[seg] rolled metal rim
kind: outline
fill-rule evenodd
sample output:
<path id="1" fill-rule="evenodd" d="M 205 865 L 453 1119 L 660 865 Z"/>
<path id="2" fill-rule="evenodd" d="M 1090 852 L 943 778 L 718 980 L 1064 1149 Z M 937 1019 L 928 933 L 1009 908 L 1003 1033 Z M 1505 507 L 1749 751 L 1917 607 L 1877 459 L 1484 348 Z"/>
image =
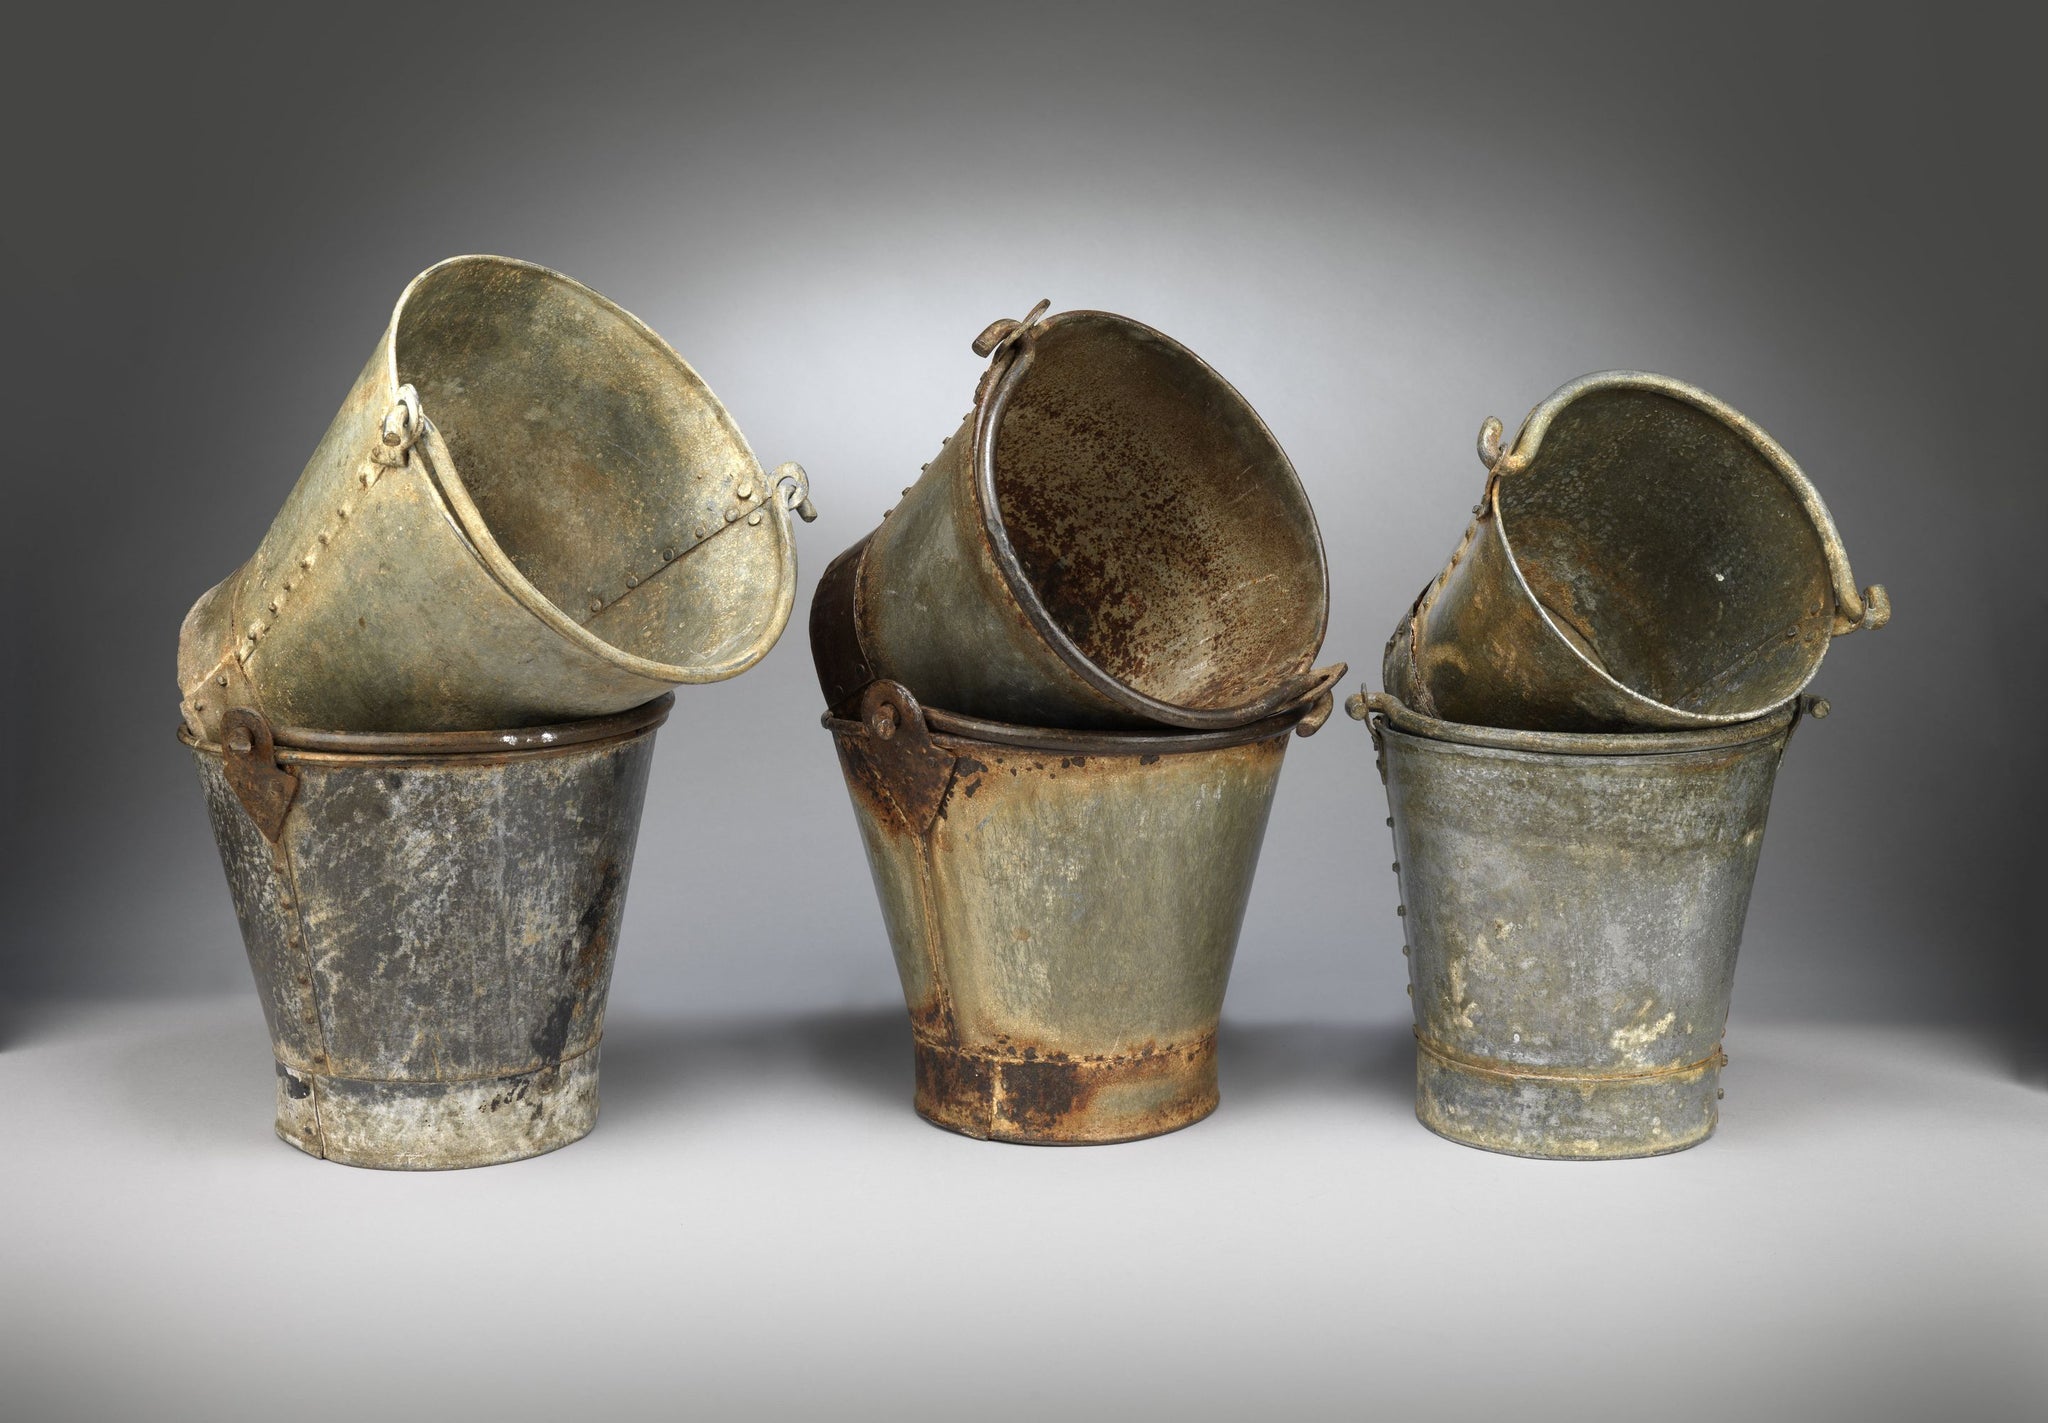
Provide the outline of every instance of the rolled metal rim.
<path id="1" fill-rule="evenodd" d="M 1001 517 L 996 485 L 994 444 L 1005 410 L 1032 361 L 1032 347 L 1039 332 L 1072 323 L 1097 322 L 1119 326 L 1165 348 L 1184 361 L 1242 411 L 1247 421 L 1270 445 L 1301 507 L 1322 584 L 1314 635 L 1308 645 L 1310 662 L 1327 634 L 1329 594 L 1328 561 L 1312 506 L 1289 457 L 1255 409 L 1228 381 L 1188 348 L 1153 328 L 1113 312 L 1074 309 L 1008 332 L 1004 343 L 1014 341 L 1021 350 L 1000 373 L 978 408 L 973 436 L 974 489 L 983 526 L 1002 577 L 1038 635 L 1094 690 L 1125 708 L 1167 725 L 1201 729 L 1236 727 L 1268 718 L 1303 698 L 1305 688 L 1317 674 L 1305 671 L 1298 680 L 1283 683 L 1266 696 L 1244 706 L 1206 709 L 1192 708 L 1160 700 L 1118 679 L 1093 661 L 1058 623 L 1044 605 L 1013 546 Z"/>
<path id="2" fill-rule="evenodd" d="M 1753 446 L 1799 501 L 1820 542 L 1837 608 L 1835 634 L 1884 626 L 1890 615 L 1888 598 L 1881 585 L 1859 593 L 1842 541 L 1822 497 L 1788 452 L 1749 418 L 1706 391 L 1678 379 L 1643 371 L 1615 370 L 1591 373 L 1564 384 L 1528 413 L 1510 446 L 1500 446 L 1501 422 L 1490 417 L 1482 426 L 1478 451 L 1491 472 L 1486 497 L 1506 559 L 1521 592 L 1556 638 L 1589 673 L 1630 701 L 1697 725 L 1737 725 L 1790 705 L 1800 693 L 1796 690 L 1771 707 L 1723 713 L 1693 711 L 1668 705 L 1623 682 L 1584 653 L 1573 638 L 1566 633 L 1528 583 L 1500 502 L 1501 481 L 1524 473 L 1535 461 L 1551 424 L 1564 409 L 1583 396 L 1607 390 L 1643 390 L 1685 403 L 1716 419 Z M 1806 680 L 1816 674 L 1832 640 L 1826 639 L 1813 659 Z"/>
<path id="3" fill-rule="evenodd" d="M 1760 716 L 1700 729 L 1621 733 L 1540 732 L 1477 726 L 1440 720 L 1417 712 L 1388 692 L 1360 693 L 1347 702 L 1347 712 L 1358 721 L 1375 715 L 1395 731 L 1431 740 L 1486 749 L 1542 755 L 1619 757 L 1665 755 L 1724 749 L 1778 737 L 1788 732 L 1802 715 L 1825 716 L 1826 702 L 1800 698 Z"/>
<path id="4" fill-rule="evenodd" d="M 931 735 L 944 740 L 1070 755 L 1175 755 L 1217 750 L 1280 737 L 1290 733 L 1306 737 L 1320 728 L 1330 711 L 1330 686 L 1349 669 L 1340 664 L 1322 670 L 1309 694 L 1278 713 L 1244 725 L 1209 731 L 1102 731 L 1024 726 L 963 715 L 918 704 L 907 689 L 897 689 L 902 700 L 915 704 Z M 836 735 L 871 734 L 874 729 L 861 720 L 837 716 L 829 711 L 821 716 L 819 724 Z"/>
<path id="5" fill-rule="evenodd" d="M 777 489 L 764 501 L 784 527 L 778 550 L 778 599 L 755 642 L 726 662 L 708 666 L 664 663 L 627 651 L 589 631 L 537 588 L 506 554 L 458 473 L 451 453 L 430 418 L 422 417 L 418 447 L 426 454 L 431 476 L 454 514 L 460 532 L 490 574 L 543 623 L 573 644 L 615 666 L 654 681 L 675 684 L 703 684 L 728 679 L 755 665 L 778 640 L 793 607 L 796 579 L 794 540 L 788 528 L 788 511 Z M 389 389 L 400 390 L 398 334 L 407 306 L 422 287 L 458 267 L 478 265 L 515 269 L 558 283 L 618 321 L 703 398 L 703 406 L 762 476 L 758 459 L 734 419 L 691 366 L 644 322 L 607 298 L 562 273 L 539 264 L 495 255 L 475 254 L 449 258 L 424 270 L 409 283 L 395 304 L 389 326 L 392 338 L 385 343 Z"/>
<path id="6" fill-rule="evenodd" d="M 661 726 L 673 708 L 674 693 L 668 693 L 627 712 L 557 724 L 497 730 L 413 733 L 395 732 L 345 732 L 283 727 L 273 731 L 280 763 L 395 761 L 489 756 L 494 757 L 543 755 L 569 748 L 628 738 Z M 210 754 L 224 753 L 218 743 L 199 741 L 182 722 L 177 729 L 178 739 L 190 748 Z"/>

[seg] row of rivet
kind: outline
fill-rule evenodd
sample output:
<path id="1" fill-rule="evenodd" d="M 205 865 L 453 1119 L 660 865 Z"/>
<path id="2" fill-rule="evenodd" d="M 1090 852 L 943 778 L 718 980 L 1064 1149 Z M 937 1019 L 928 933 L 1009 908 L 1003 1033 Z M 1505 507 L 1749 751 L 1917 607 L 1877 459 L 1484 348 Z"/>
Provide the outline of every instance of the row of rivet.
<path id="1" fill-rule="evenodd" d="M 920 475 L 928 472 L 930 468 L 945 453 L 953 437 L 949 435 L 941 440 L 938 456 L 920 466 Z M 893 506 L 883 511 L 881 518 L 888 519 L 894 511 Z M 908 496 L 915 486 L 907 486 L 901 490 L 901 496 Z M 963 424 L 971 418 L 973 411 L 963 414 L 962 420 Z"/>
<path id="2" fill-rule="evenodd" d="M 273 629 L 295 587 L 293 576 L 281 579 L 281 587 L 266 605 L 272 621 L 266 622 L 260 617 L 251 622 L 235 656 L 239 663 L 246 665 L 264 636 Z M 308 572 L 315 566 L 321 550 L 329 544 L 352 514 L 352 505 L 344 501 L 337 509 L 334 526 L 317 532 L 313 546 L 297 561 L 296 568 L 300 574 Z M 359 475 L 361 486 L 367 490 L 375 485 L 384 467 L 373 459 L 366 459 Z M 228 685 L 224 673 L 217 680 L 220 686 Z"/>
<path id="3" fill-rule="evenodd" d="M 734 492 L 738 504 L 729 505 L 718 520 L 694 529 L 694 542 L 684 545 L 669 544 L 656 551 L 657 564 L 646 573 L 629 573 L 624 580 L 625 591 L 630 591 L 652 578 L 670 563 L 693 551 L 725 528 L 738 522 L 744 514 L 747 525 L 758 527 L 764 520 L 767 489 L 757 489 L 751 477 L 744 477 Z M 608 600 L 601 595 L 593 595 L 588 602 L 589 613 L 595 614 L 602 611 L 608 602 L 617 602 L 625 593 L 620 593 Z"/>

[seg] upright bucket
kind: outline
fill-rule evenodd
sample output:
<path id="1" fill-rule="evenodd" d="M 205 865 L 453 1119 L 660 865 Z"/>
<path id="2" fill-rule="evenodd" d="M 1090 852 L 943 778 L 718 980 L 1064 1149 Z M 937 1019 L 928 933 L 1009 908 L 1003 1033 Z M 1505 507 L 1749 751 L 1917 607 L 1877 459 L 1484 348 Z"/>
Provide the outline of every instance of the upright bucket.
<path id="1" fill-rule="evenodd" d="M 1354 697 L 1347 710 L 1370 721 L 1391 814 L 1417 1044 L 1417 1116 L 1429 1130 L 1467 1145 L 1520 1156 L 1585 1159 L 1658 1155 L 1696 1145 L 1714 1131 L 1733 973 L 1777 769 L 1804 703 L 1732 727 L 1632 735 L 1517 732 L 1452 724 L 1422 716 L 1390 696 Z"/>
<path id="2" fill-rule="evenodd" d="M 1311 733 L 1328 712 L 1328 698 L 1246 729 L 1198 734 L 1079 733 L 1007 726 L 924 709 L 902 686 L 877 682 L 859 698 L 857 720 L 827 715 L 870 862 L 912 1023 L 918 1113 L 937 1125 L 974 1137 L 1039 1144 L 1105 1143 L 1152 1136 L 1201 1120 L 1218 1102 L 1215 1036 L 1235 946 L 1289 735 Z"/>
<path id="3" fill-rule="evenodd" d="M 1482 429 L 1479 452 L 1489 471 L 1484 497 L 1448 567 L 1422 592 L 1388 644 L 1383 673 L 1388 691 L 1422 714 L 1465 724 L 1552 731 L 1630 731 L 1732 725 L 1788 707 L 1814 676 L 1833 636 L 1886 623 L 1890 605 L 1880 585 L 1859 592 L 1825 503 L 1788 454 L 1747 418 L 1707 393 L 1669 377 L 1626 371 L 1593 374 L 1567 384 L 1531 412 L 1510 449 L 1502 450 L 1497 419 Z"/>
<path id="4" fill-rule="evenodd" d="M 274 725 L 357 731 L 428 731 L 520 726 L 631 710 L 678 684 L 715 681 L 751 667 L 777 639 L 791 610 L 796 576 L 790 510 L 809 514 L 803 471 L 791 464 L 766 477 L 731 417 L 690 367 L 642 323 L 586 287 L 534 264 L 483 256 L 456 258 L 426 270 L 405 289 L 377 347 L 253 557 L 193 606 L 180 635 L 179 677 L 186 727 L 202 741 L 217 741 L 228 708 L 252 707 Z"/>
<path id="5" fill-rule="evenodd" d="M 587 1135 L 597 1120 L 599 1055 L 605 1005 L 656 731 L 673 699 L 667 696 L 629 713 L 557 726 L 484 733 L 354 734 L 274 729 L 256 712 L 231 710 L 218 744 L 179 734 L 194 754 L 276 1054 L 277 1135 L 309 1154 L 355 1166 L 433 1170 L 494 1164 L 548 1152 Z"/>
<path id="6" fill-rule="evenodd" d="M 881 526 L 828 567 L 812 607 L 810 636 L 827 706 L 840 708 L 878 677 L 901 682 L 926 702 L 965 715 L 1019 724 L 1095 729 L 1161 727 L 1216 729 L 1252 724 L 1303 700 L 1318 678 L 1311 666 L 1327 625 L 1326 562 L 1312 511 L 1288 458 L 1244 398 L 1192 353 L 1160 333 L 1121 316 L 1081 310 L 1038 320 L 1043 304 L 1022 322 L 996 322 L 974 344 L 990 361 L 970 413 Z"/>

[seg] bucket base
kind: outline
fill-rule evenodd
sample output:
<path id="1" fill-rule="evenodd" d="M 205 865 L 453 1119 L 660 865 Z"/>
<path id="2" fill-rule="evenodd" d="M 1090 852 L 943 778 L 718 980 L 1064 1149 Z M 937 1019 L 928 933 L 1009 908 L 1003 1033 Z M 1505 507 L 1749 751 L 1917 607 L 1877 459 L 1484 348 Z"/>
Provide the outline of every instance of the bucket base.
<path id="1" fill-rule="evenodd" d="M 277 1135 L 309 1155 L 352 1166 L 397 1170 L 440 1170 L 492 1165 L 544 1154 L 578 1140 L 593 1130 L 598 1114 L 599 1044 L 562 1063 L 515 1075 L 450 1082 L 342 1078 L 277 1064 Z"/>
<path id="2" fill-rule="evenodd" d="M 1214 1037 L 1191 1043 L 1124 1057 L 1005 1056 L 916 1040 L 916 1112 L 935 1125 L 979 1139 L 1046 1145 L 1104 1144 L 1162 1135 L 1201 1120 L 1215 1109 L 1219 1101 Z"/>
<path id="3" fill-rule="evenodd" d="M 1544 1159 L 1621 1159 L 1661 1155 L 1694 1147 L 1713 1133 L 1718 1120 L 1720 1051 L 1691 1066 L 1647 1076 L 1602 1076 L 1515 1075 L 1508 1067 L 1486 1068 L 1444 1058 L 1418 1041 L 1416 1113 L 1423 1126 L 1452 1141 L 1498 1153 Z"/>

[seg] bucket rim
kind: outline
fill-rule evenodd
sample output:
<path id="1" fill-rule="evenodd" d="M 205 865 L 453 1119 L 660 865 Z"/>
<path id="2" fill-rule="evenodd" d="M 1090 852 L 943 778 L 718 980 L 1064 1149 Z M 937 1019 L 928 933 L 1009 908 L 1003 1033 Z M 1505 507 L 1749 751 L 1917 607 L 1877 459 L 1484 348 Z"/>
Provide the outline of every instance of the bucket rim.
<path id="1" fill-rule="evenodd" d="M 506 268 L 536 275 L 566 288 L 613 318 L 680 375 L 738 449 L 754 479 L 771 489 L 761 506 L 770 511 L 777 533 L 777 591 L 755 638 L 726 660 L 715 664 L 668 663 L 640 656 L 591 632 L 532 583 L 507 554 L 471 494 L 429 412 L 422 412 L 418 449 L 425 454 L 429 475 L 466 543 L 485 568 L 525 608 L 557 634 L 608 663 L 653 681 L 679 685 L 707 684 L 732 678 L 756 665 L 778 641 L 793 609 L 797 579 L 794 529 L 777 481 L 769 477 L 731 412 L 689 362 L 645 322 L 596 290 L 547 265 L 495 254 L 475 253 L 453 256 L 432 264 L 409 281 L 394 305 L 382 344 L 383 372 L 389 391 L 401 391 L 398 344 L 401 321 L 413 299 L 430 281 L 462 267 Z"/>
<path id="2" fill-rule="evenodd" d="M 1146 756 L 1179 755 L 1226 749 L 1296 734 L 1309 735 L 1322 724 L 1316 713 L 1327 714 L 1325 690 L 1276 714 L 1245 725 L 1214 730 L 1083 730 L 1017 725 L 921 706 L 908 690 L 885 679 L 870 683 L 857 698 L 850 698 L 841 706 L 863 706 L 882 701 L 901 705 L 906 713 L 921 718 L 928 733 L 937 740 L 1011 750 L 1034 750 L 1055 754 L 1101 756 L 1133 755 Z M 876 734 L 867 720 L 825 712 L 819 723 L 836 737 Z"/>
<path id="3" fill-rule="evenodd" d="M 994 563 L 1036 633 L 1091 688 L 1125 709 L 1166 725 L 1194 730 L 1218 730 L 1257 724 L 1301 700 L 1318 674 L 1310 669 L 1329 631 L 1329 560 L 1313 507 L 1291 458 L 1251 402 L 1198 354 L 1154 327 L 1114 312 L 1083 308 L 1051 314 L 1007 333 L 994 357 L 998 362 L 976 397 L 970 454 L 974 495 Z M 1241 410 L 1251 426 L 1269 444 L 1303 514 L 1321 585 L 1316 625 L 1302 671 L 1254 701 L 1234 707 L 1194 708 L 1158 699 L 1117 678 L 1092 660 L 1054 619 L 1031 582 L 1002 522 L 995 483 L 994 436 L 1010 401 L 1035 357 L 1036 340 L 1043 331 L 1086 322 L 1104 323 L 1159 345 L 1189 364 Z"/>
<path id="4" fill-rule="evenodd" d="M 1706 712 L 1670 705 L 1622 681 L 1581 650 L 1529 586 L 1501 504 L 1502 481 L 1524 474 L 1537 460 L 1550 427 L 1565 409 L 1583 397 L 1607 391 L 1634 390 L 1650 392 L 1697 408 L 1749 444 L 1775 472 L 1799 503 L 1819 542 L 1836 608 L 1831 630 L 1835 635 L 1882 626 L 1889 620 L 1889 601 L 1881 584 L 1859 593 L 1842 540 L 1822 496 L 1790 454 L 1750 418 L 1706 390 L 1674 377 L 1638 370 L 1620 369 L 1589 373 L 1564 384 L 1529 411 L 1509 446 L 1499 445 L 1500 422 L 1490 418 L 1482 427 L 1478 448 L 1489 472 L 1484 500 L 1518 589 L 1555 637 L 1584 669 L 1631 704 L 1694 726 L 1734 726 L 1790 706 L 1818 672 L 1833 639 L 1822 639 L 1798 688 L 1770 705 L 1734 712 Z"/>
<path id="5" fill-rule="evenodd" d="M 1491 750 L 1540 755 L 1620 757 L 1666 755 L 1725 749 L 1788 735 L 1803 715 L 1825 715 L 1825 703 L 1801 695 L 1773 710 L 1733 723 L 1701 728 L 1617 733 L 1551 732 L 1489 727 L 1440 720 L 1414 710 L 1389 692 L 1361 692 L 1347 702 L 1347 712 L 1355 720 L 1373 719 L 1372 732 L 1390 730 L 1422 739 Z"/>
<path id="6" fill-rule="evenodd" d="M 420 732 L 350 732 L 287 727 L 274 728 L 272 733 L 281 761 L 335 758 L 353 760 L 406 760 L 545 755 L 562 749 L 624 739 L 659 728 L 671 713 L 675 698 L 672 691 L 629 711 L 562 723 L 491 730 Z M 216 755 L 225 754 L 221 744 L 198 739 L 182 721 L 176 730 L 180 742 L 197 751 Z"/>

